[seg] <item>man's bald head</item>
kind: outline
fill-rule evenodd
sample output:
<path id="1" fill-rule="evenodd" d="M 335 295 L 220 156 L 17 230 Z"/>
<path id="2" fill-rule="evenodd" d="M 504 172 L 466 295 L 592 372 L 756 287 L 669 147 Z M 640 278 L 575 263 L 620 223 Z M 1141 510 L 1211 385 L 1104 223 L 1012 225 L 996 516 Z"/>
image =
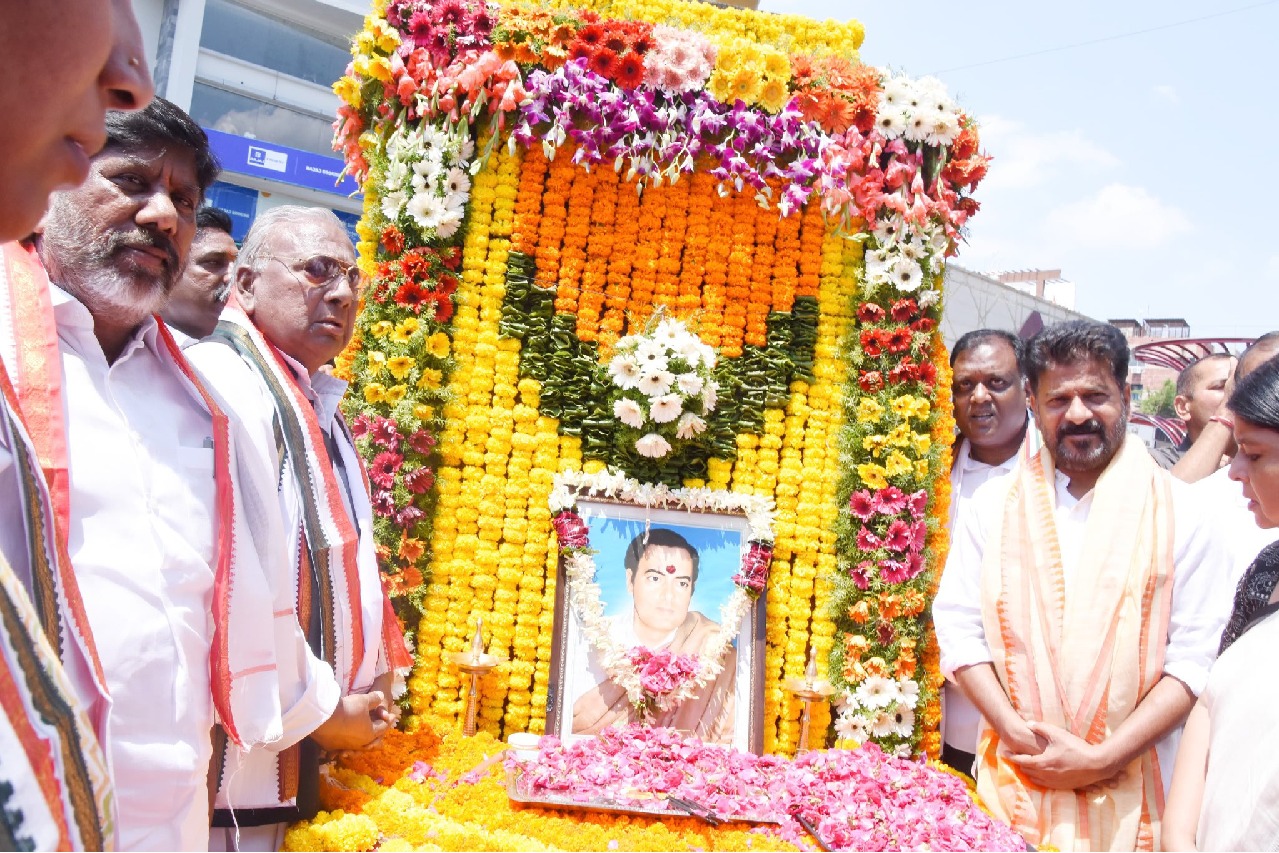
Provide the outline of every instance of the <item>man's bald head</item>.
<path id="1" fill-rule="evenodd" d="M 1257 338 L 1240 356 L 1235 370 L 1234 379 L 1236 384 L 1250 372 L 1272 358 L 1279 354 L 1279 331 L 1271 331 Z"/>

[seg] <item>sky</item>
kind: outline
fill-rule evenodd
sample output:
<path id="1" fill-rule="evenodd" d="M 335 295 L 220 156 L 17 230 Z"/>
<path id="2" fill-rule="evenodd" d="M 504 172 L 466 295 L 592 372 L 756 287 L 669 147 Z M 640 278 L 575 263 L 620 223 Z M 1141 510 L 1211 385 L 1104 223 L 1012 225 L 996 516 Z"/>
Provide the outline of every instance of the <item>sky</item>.
<path id="1" fill-rule="evenodd" d="M 984 148 L 995 160 L 975 196 L 983 205 L 955 262 L 972 270 L 1060 269 L 1076 286 L 1076 309 L 1097 319 L 1185 317 L 1194 336 L 1255 336 L 1279 326 L 1279 115 L 1274 87 L 1279 84 L 1279 1 L 1089 0 L 1060 4 L 972 1 L 961 4 L 916 0 L 868 3 L 863 0 L 761 0 L 761 10 L 862 22 L 866 31 L 861 61 L 919 77 L 932 73 L 943 81 L 963 108 L 979 120 Z"/>

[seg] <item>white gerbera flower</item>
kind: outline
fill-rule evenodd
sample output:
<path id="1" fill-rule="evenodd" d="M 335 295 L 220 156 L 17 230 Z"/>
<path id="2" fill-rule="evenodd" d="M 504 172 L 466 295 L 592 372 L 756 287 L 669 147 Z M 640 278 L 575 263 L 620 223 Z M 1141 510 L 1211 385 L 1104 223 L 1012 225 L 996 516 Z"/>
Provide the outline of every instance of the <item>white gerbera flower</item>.
<path id="1" fill-rule="evenodd" d="M 899 704 L 893 714 L 895 724 L 894 733 L 902 738 L 910 737 L 914 730 L 915 720 L 915 715 L 913 710 L 903 705 Z"/>
<path id="2" fill-rule="evenodd" d="M 908 103 L 916 97 L 916 88 L 906 76 L 895 76 L 885 80 L 880 96 L 881 112 L 883 111 L 883 106 L 899 107 Z"/>
<path id="3" fill-rule="evenodd" d="M 638 429 L 645 424 L 645 414 L 639 403 L 632 399 L 625 397 L 614 402 L 613 412 L 616 418 L 627 426 Z"/>
<path id="4" fill-rule="evenodd" d="M 650 397 L 657 397 L 668 393 L 674 380 L 674 375 L 663 368 L 652 372 L 647 371 L 643 372 L 636 386 L 640 391 Z"/>
<path id="5" fill-rule="evenodd" d="M 929 145 L 944 147 L 951 144 L 960 131 L 960 126 L 958 118 L 947 113 L 932 116 L 928 123 L 929 129 L 925 140 Z"/>
<path id="6" fill-rule="evenodd" d="M 919 263 L 906 257 L 899 257 L 893 264 L 890 271 L 890 276 L 894 286 L 899 290 L 905 292 L 912 292 L 918 289 L 922 283 L 922 270 Z"/>
<path id="7" fill-rule="evenodd" d="M 681 338 L 685 336 L 683 326 L 677 321 L 668 318 L 661 321 L 652 334 L 652 339 L 667 349 L 676 349 Z"/>
<path id="8" fill-rule="evenodd" d="M 917 303 L 921 309 L 925 309 L 937 303 L 940 298 L 940 293 L 933 289 L 927 289 L 921 291 L 917 297 Z"/>
<path id="9" fill-rule="evenodd" d="M 929 75 L 919 78 L 913 82 L 913 86 L 922 96 L 938 102 L 945 102 L 949 100 L 945 84 L 937 77 Z"/>
<path id="10" fill-rule="evenodd" d="M 880 676 L 870 676 L 856 689 L 855 698 L 862 707 L 869 708 L 886 708 L 899 698 L 898 688 L 894 681 Z"/>
<path id="11" fill-rule="evenodd" d="M 637 452 L 643 456 L 650 458 L 660 458 L 666 456 L 671 450 L 671 446 L 665 438 L 656 433 L 649 433 L 636 441 L 635 446 Z"/>
<path id="12" fill-rule="evenodd" d="M 875 719 L 872 725 L 871 730 L 872 735 L 877 738 L 887 738 L 893 736 L 896 732 L 897 725 L 894 715 L 887 712 L 881 712 Z"/>
<path id="13" fill-rule="evenodd" d="M 398 217 L 403 210 L 408 199 L 406 193 L 401 190 L 397 190 L 383 196 L 381 203 L 382 212 L 387 219 L 394 220 Z"/>
<path id="14" fill-rule="evenodd" d="M 678 439 L 687 440 L 693 438 L 701 433 L 705 430 L 706 426 L 705 422 L 702 418 L 691 412 L 686 412 L 680 418 L 676 428 L 676 434 Z"/>
<path id="15" fill-rule="evenodd" d="M 921 262 L 928 247 L 923 240 L 917 237 L 912 237 L 911 239 L 902 241 L 897 244 L 897 250 L 900 256 L 904 257 L 916 262 Z"/>
<path id="16" fill-rule="evenodd" d="M 677 383 L 680 390 L 683 394 L 690 396 L 698 395 L 702 392 L 704 385 L 702 378 L 694 373 L 684 373 L 677 376 Z"/>
<path id="17" fill-rule="evenodd" d="M 719 388 L 718 383 L 714 380 L 708 380 L 702 392 L 702 398 L 703 414 L 708 414 L 714 410 L 717 404 L 718 398 L 717 392 Z"/>
<path id="18" fill-rule="evenodd" d="M 653 399 L 649 414 L 655 423 L 669 423 L 677 419 L 682 412 L 682 398 L 677 394 L 664 394 Z"/>
<path id="19" fill-rule="evenodd" d="M 717 358 L 714 348 L 706 344 L 699 341 L 698 346 L 703 365 L 708 369 L 712 369 L 716 366 Z"/>
<path id="20" fill-rule="evenodd" d="M 614 385 L 624 390 L 634 389 L 638 387 L 642 374 L 639 364 L 632 358 L 624 354 L 617 354 L 610 360 L 608 371 L 610 378 Z"/>
<path id="21" fill-rule="evenodd" d="M 885 105 L 878 114 L 876 120 L 876 127 L 885 137 L 891 140 L 900 136 L 905 132 L 908 126 L 908 117 L 906 112 L 897 106 Z"/>
<path id="22" fill-rule="evenodd" d="M 921 110 L 916 109 L 907 114 L 905 128 L 903 135 L 907 140 L 915 142 L 923 142 L 930 132 L 932 123 L 928 114 Z"/>
<path id="23" fill-rule="evenodd" d="M 448 238 L 456 233 L 464 217 L 464 210 L 463 206 L 451 207 L 447 206 L 442 203 L 434 225 L 437 237 Z"/>
<path id="24" fill-rule="evenodd" d="M 848 712 L 839 715 L 835 724 L 836 731 L 840 738 L 854 741 L 859 744 L 865 742 L 869 736 L 868 720 L 853 712 Z"/>
<path id="25" fill-rule="evenodd" d="M 640 337 L 636 343 L 635 356 L 640 363 L 646 367 L 648 363 L 660 360 L 665 361 L 667 354 L 666 348 L 661 344 L 650 338 Z"/>
<path id="26" fill-rule="evenodd" d="M 890 217 L 879 220 L 872 234 L 877 242 L 882 246 L 892 245 L 898 239 L 903 229 L 901 221 L 896 217 Z"/>
<path id="27" fill-rule="evenodd" d="M 466 171 L 460 168 L 452 167 L 446 174 L 444 180 L 444 188 L 447 195 L 464 194 L 468 193 L 471 187 L 471 181 Z"/>
<path id="28" fill-rule="evenodd" d="M 420 192 L 413 195 L 406 205 L 406 211 L 423 229 L 434 229 L 439 218 L 444 212 L 444 207 L 441 199 L 429 192 Z"/>
<path id="29" fill-rule="evenodd" d="M 911 708 L 917 707 L 919 698 L 919 686 L 917 682 L 908 678 L 903 678 L 898 680 L 897 684 L 900 695 L 898 701 L 903 704 Z"/>

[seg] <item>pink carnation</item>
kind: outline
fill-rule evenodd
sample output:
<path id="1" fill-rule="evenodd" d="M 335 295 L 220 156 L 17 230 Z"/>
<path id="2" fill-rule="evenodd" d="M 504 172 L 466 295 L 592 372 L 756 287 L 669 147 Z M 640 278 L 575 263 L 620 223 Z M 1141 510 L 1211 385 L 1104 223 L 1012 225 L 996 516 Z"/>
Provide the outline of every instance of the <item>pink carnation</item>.
<path id="1" fill-rule="evenodd" d="M 911 494 L 908 499 L 909 508 L 912 518 L 917 519 L 921 519 L 925 517 L 928 495 L 926 491 L 921 489 Z"/>
<path id="2" fill-rule="evenodd" d="M 875 502 L 870 493 L 865 490 L 860 490 L 852 493 L 849 503 L 850 513 L 854 516 L 864 521 L 868 520 L 872 517 L 876 510 Z"/>
<path id="3" fill-rule="evenodd" d="M 901 519 L 894 519 L 890 524 L 885 534 L 883 544 L 888 549 L 901 552 L 906 550 L 913 545 L 911 534 L 911 526 Z"/>
<path id="4" fill-rule="evenodd" d="M 869 588 L 871 581 L 871 573 L 875 567 L 874 563 L 870 561 L 862 561 L 854 568 L 850 570 L 850 576 L 855 585 L 863 591 Z"/>
<path id="5" fill-rule="evenodd" d="M 862 526 L 857 533 L 857 547 L 863 551 L 873 551 L 883 547 L 883 541 L 878 537 L 867 526 Z"/>
<path id="6" fill-rule="evenodd" d="M 404 458 L 398 453 L 387 451 L 378 454 L 373 460 L 369 468 L 369 477 L 371 481 L 384 489 L 389 489 L 393 487 L 396 474 L 399 470 Z"/>
<path id="7" fill-rule="evenodd" d="M 371 427 L 371 434 L 373 443 L 389 450 L 397 450 L 401 439 L 397 424 L 391 419 L 378 416 Z"/>
<path id="8" fill-rule="evenodd" d="M 895 486 L 888 486 L 875 494 L 875 510 L 884 515 L 895 515 L 901 512 L 906 506 L 907 501 L 903 492 Z"/>

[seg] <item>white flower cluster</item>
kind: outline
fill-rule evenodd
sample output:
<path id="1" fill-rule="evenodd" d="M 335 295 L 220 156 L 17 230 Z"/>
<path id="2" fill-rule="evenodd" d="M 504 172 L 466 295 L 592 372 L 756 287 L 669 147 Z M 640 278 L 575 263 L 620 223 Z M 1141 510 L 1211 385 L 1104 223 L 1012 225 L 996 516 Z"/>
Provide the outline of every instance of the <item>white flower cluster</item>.
<path id="1" fill-rule="evenodd" d="M 958 135 L 961 129 L 961 113 L 957 104 L 950 99 L 943 83 L 932 76 L 915 79 L 904 76 L 893 76 L 885 70 L 883 86 L 879 98 L 876 121 L 878 130 L 889 140 L 899 138 L 938 147 L 948 146 Z"/>
<path id="2" fill-rule="evenodd" d="M 669 439 L 690 440 L 706 430 L 705 416 L 716 408 L 718 386 L 711 374 L 716 362 L 714 350 L 702 342 L 681 322 L 673 318 L 662 318 L 648 331 L 619 339 L 607 369 L 610 381 L 618 391 L 613 402 L 613 416 L 627 427 L 644 432 L 635 442 L 636 452 L 650 458 L 664 458 L 674 448 Z"/>
<path id="3" fill-rule="evenodd" d="M 894 214 L 880 221 L 872 233 L 876 246 L 866 251 L 864 259 L 867 282 L 871 287 L 890 286 L 902 292 L 914 292 L 920 289 L 924 281 L 925 271 L 933 268 L 935 258 L 944 257 L 948 242 L 942 227 L 929 227 L 924 231 L 911 227 L 903 217 Z"/>
<path id="4" fill-rule="evenodd" d="M 600 472 L 567 471 L 556 474 L 548 504 L 553 514 L 574 507 L 579 498 L 588 499 L 595 497 L 619 501 L 629 504 L 654 508 L 717 513 L 740 513 L 746 516 L 752 540 L 772 541 L 774 537 L 775 505 L 772 498 L 704 488 L 671 488 L 663 484 L 643 483 L 630 478 L 615 468 Z"/>
<path id="5" fill-rule="evenodd" d="M 863 743 L 873 738 L 880 742 L 881 747 L 887 747 L 882 741 L 893 738 L 909 739 L 915 730 L 915 711 L 919 701 L 919 685 L 913 680 L 906 678 L 896 680 L 879 676 L 869 676 L 854 691 L 846 691 L 838 704 L 838 715 L 834 726 L 840 738 Z M 898 751 L 908 757 L 911 750 L 908 742 L 897 746 Z"/>
<path id="6" fill-rule="evenodd" d="M 386 142 L 385 151 L 388 164 L 385 185 L 388 189 L 381 200 L 382 212 L 393 223 L 406 216 L 428 237 L 446 238 L 455 234 L 462 223 L 471 188 L 469 169 L 474 152 L 474 144 L 465 125 L 447 129 L 424 122 L 415 128 L 407 123 L 399 126 Z"/>

